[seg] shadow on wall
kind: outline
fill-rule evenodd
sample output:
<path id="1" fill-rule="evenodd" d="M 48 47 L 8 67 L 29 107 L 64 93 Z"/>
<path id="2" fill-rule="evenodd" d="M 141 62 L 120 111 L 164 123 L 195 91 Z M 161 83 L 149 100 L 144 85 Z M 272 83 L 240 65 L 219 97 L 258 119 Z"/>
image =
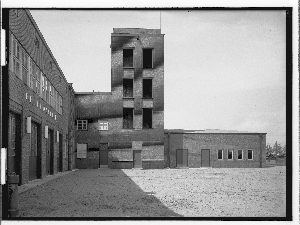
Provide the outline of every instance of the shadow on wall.
<path id="1" fill-rule="evenodd" d="M 129 177 L 121 170 L 117 169 L 100 169 L 88 170 L 78 170 L 26 192 L 20 194 L 19 201 L 20 216 L 23 217 L 177 217 L 181 216 L 164 205 L 159 199 L 155 197 L 153 192 L 145 192 Z"/>

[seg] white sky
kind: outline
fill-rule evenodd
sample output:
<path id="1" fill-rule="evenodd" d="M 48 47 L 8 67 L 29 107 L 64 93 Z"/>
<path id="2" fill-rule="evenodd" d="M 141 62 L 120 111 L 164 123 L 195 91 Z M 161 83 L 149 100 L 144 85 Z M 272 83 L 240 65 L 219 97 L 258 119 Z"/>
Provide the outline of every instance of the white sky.
<path id="1" fill-rule="evenodd" d="M 285 145 L 285 110 L 286 106 L 285 95 L 285 62 L 285 25 L 286 21 L 285 12 L 281 11 L 162 11 L 162 32 L 165 36 L 165 128 L 200 129 L 219 129 L 262 132 L 267 132 L 267 142 L 272 144 L 276 141 Z M 33 16 L 66 78 L 73 86 L 76 91 L 110 91 L 111 71 L 111 60 L 110 44 L 113 28 L 160 28 L 160 11 L 154 11 L 78 10 L 30 10 Z"/>

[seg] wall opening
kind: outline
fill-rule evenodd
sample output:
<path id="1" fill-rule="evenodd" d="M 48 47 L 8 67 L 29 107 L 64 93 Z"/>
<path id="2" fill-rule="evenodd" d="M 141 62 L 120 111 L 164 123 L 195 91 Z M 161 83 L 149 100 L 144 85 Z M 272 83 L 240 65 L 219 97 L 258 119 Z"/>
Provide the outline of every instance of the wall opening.
<path id="1" fill-rule="evenodd" d="M 143 49 L 143 68 L 153 68 L 153 60 L 152 53 L 152 49 Z"/>
<path id="2" fill-rule="evenodd" d="M 143 98 L 152 98 L 152 79 L 143 79 Z"/>
<path id="3" fill-rule="evenodd" d="M 123 49 L 123 67 L 133 67 L 133 49 Z"/>
<path id="4" fill-rule="evenodd" d="M 123 97 L 133 97 L 133 79 L 123 79 Z"/>
<path id="5" fill-rule="evenodd" d="M 143 128 L 145 129 L 152 128 L 152 109 L 146 108 L 144 108 L 143 111 Z"/>
<path id="6" fill-rule="evenodd" d="M 133 108 L 123 108 L 123 129 L 133 129 Z"/>

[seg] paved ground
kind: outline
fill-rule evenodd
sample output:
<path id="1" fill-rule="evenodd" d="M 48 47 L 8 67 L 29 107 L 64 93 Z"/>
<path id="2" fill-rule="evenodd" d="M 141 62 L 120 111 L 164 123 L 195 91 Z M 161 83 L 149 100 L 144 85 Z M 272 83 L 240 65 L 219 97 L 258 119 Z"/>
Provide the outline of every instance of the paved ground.
<path id="1" fill-rule="evenodd" d="M 87 170 L 78 170 L 19 194 L 20 217 L 96 217 L 106 216 L 110 217 L 145 216 L 198 216 L 217 216 L 245 216 L 254 217 L 258 216 L 277 217 L 286 215 L 285 186 L 285 178 L 286 174 L 284 165 L 262 169 L 240 169 L 236 168 L 208 169 L 174 169 L 152 170 L 125 170 L 109 169 Z"/>

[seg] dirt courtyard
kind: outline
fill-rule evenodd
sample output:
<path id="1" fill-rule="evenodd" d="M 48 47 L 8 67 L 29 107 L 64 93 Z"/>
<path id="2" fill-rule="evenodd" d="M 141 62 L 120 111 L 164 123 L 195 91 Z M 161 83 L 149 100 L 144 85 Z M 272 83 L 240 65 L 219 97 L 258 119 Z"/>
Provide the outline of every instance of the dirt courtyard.
<path id="1" fill-rule="evenodd" d="M 267 168 L 222 168 L 194 169 L 129 170 L 110 169 L 78 170 L 44 184 L 19 195 L 20 217 L 130 217 L 135 216 L 140 217 L 175 217 L 179 216 L 204 217 L 281 217 L 286 216 L 286 180 L 286 170 L 284 166 Z"/>

